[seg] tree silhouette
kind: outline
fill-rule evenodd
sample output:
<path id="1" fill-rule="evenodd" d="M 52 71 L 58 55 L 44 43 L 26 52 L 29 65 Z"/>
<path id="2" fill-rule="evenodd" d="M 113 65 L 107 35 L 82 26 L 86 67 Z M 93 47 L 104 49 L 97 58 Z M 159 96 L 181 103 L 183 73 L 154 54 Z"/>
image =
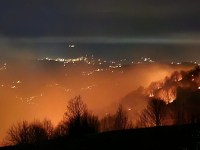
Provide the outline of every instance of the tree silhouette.
<path id="1" fill-rule="evenodd" d="M 77 96 L 75 97 L 69 101 L 67 107 L 67 111 L 64 116 L 65 116 L 64 121 L 64 125 L 65 123 L 69 135 L 78 135 L 91 133 L 98 132 L 99 126 L 99 124 L 98 117 L 94 115 L 93 114 L 88 112 L 86 104 L 84 104 L 80 96 Z"/>
<path id="2" fill-rule="evenodd" d="M 119 104 L 119 106 L 116 113 L 115 118 L 114 129 L 117 130 L 122 130 L 127 128 L 128 124 L 128 118 L 129 120 L 127 111 L 124 110 L 122 104 Z"/>
<path id="3" fill-rule="evenodd" d="M 38 120 L 34 120 L 34 122 L 30 123 L 27 121 L 18 122 L 10 127 L 7 132 L 7 136 L 5 138 L 5 145 L 20 145 L 29 144 L 33 144 L 46 140 L 51 139 L 53 135 L 53 125 L 52 125 L 50 120 L 46 119 L 43 120 L 45 121 L 41 122 Z"/>
<path id="4" fill-rule="evenodd" d="M 94 133 L 99 132 L 100 124 L 98 117 L 98 116 L 95 115 L 91 112 L 87 112 L 87 116 L 86 117 L 88 118 L 84 120 L 86 120 L 88 124 L 90 129 L 89 129 L 91 133 Z"/>
<path id="5" fill-rule="evenodd" d="M 65 123 L 62 119 L 56 127 L 55 127 L 53 135 L 53 138 L 56 138 L 61 137 L 67 135 L 68 131 L 66 124 L 66 121 Z"/>
<path id="6" fill-rule="evenodd" d="M 38 121 L 34 121 L 33 123 L 29 125 L 29 135 L 28 133 L 29 139 L 29 143 L 33 144 L 36 143 L 40 142 L 41 141 L 48 140 L 48 136 L 46 130 L 43 128 L 42 123 L 41 123 Z"/>
<path id="7" fill-rule="evenodd" d="M 6 145 L 14 145 L 25 144 L 29 143 L 29 123 L 27 121 L 23 121 L 21 122 L 17 122 L 17 124 L 13 124 L 9 130 L 7 131 L 7 135 L 5 139 Z"/>
<path id="8" fill-rule="evenodd" d="M 166 105 L 164 101 L 158 99 L 154 99 L 154 98 L 150 100 L 146 108 L 142 111 L 140 115 L 138 125 L 139 123 L 142 127 L 159 126 L 163 125 L 163 124 L 166 117 L 167 113 Z"/>
<path id="9" fill-rule="evenodd" d="M 52 139 L 54 134 L 54 127 L 50 119 L 46 118 L 45 117 L 42 123 L 42 127 L 45 129 L 47 136 L 48 139 Z"/>
<path id="10" fill-rule="evenodd" d="M 113 115 L 108 114 L 103 118 L 101 119 L 101 123 L 100 124 L 101 128 L 101 132 L 106 132 L 114 130 L 115 116 Z"/>

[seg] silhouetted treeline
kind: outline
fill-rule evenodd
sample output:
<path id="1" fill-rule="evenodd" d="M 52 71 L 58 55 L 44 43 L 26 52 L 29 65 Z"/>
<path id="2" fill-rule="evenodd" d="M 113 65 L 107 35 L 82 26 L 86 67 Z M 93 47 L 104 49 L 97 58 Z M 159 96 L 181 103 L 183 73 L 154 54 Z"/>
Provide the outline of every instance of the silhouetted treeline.
<path id="1" fill-rule="evenodd" d="M 77 96 L 69 100 L 66 113 L 64 113 L 64 117 L 56 127 L 54 127 L 49 119 L 45 119 L 42 121 L 36 120 L 30 123 L 27 121 L 18 122 L 12 125 L 7 132 L 7 135 L 5 139 L 5 145 L 17 145 L 30 144 L 34 144 L 51 139 L 60 137 L 65 136 L 80 136 L 85 134 L 89 134 L 108 131 L 126 129 L 131 127 L 130 121 L 127 112 L 123 109 L 122 104 L 120 104 L 115 115 L 109 117 L 113 119 L 112 123 L 108 118 L 108 122 L 104 122 L 106 121 L 108 116 L 107 116 L 101 120 L 99 120 L 98 116 L 94 115 L 91 111 L 88 110 L 86 104 L 82 100 L 80 96 Z M 110 127 L 108 130 L 108 125 Z"/>

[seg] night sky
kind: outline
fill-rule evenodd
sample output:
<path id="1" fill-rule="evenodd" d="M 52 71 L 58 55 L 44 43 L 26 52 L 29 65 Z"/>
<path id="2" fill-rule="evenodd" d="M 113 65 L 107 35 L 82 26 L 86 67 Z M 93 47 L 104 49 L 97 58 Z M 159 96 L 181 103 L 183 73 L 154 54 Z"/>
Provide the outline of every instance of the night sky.
<path id="1" fill-rule="evenodd" d="M 134 59 L 142 57 L 150 57 L 156 61 L 197 61 L 200 54 L 200 8 L 200 0 L 151 0 L 55 0 L 0 0 L 0 57 L 5 60 L 12 58 L 16 58 L 20 59 L 25 58 L 38 58 L 53 57 L 51 58 L 62 57 L 66 58 L 73 57 L 77 57 L 88 54 L 93 55 L 97 58 L 114 59 L 124 59 L 122 58 Z M 68 44 L 75 44 L 75 48 L 69 48 Z"/>

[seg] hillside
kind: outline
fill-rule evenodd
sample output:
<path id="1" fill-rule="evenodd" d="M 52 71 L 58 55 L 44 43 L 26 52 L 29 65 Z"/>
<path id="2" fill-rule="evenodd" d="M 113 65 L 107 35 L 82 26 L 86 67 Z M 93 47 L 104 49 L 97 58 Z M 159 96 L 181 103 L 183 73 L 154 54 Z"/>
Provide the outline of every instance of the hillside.
<path id="1" fill-rule="evenodd" d="M 50 150 L 77 149 L 87 150 L 92 149 L 145 149 L 180 149 L 180 147 L 184 147 L 190 149 L 195 149 L 197 145 L 198 138 L 198 133 L 200 130 L 200 124 L 186 124 L 188 125 L 173 126 L 153 127 L 155 128 L 137 129 L 125 130 L 109 132 L 87 135 L 80 137 L 63 137 L 44 142 L 36 145 L 19 146 L 7 147 L 0 148 L 0 150 L 7 150 L 28 149 L 40 149 L 38 150 L 46 149 Z"/>

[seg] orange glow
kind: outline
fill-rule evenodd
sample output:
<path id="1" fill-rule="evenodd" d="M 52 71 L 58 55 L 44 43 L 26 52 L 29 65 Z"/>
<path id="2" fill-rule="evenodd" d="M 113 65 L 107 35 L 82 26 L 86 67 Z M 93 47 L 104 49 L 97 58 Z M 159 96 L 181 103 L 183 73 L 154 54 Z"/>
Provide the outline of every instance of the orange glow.
<path id="1" fill-rule="evenodd" d="M 33 121 L 34 119 L 38 119 L 42 120 L 46 117 L 50 118 L 55 126 L 62 120 L 63 116 L 67 109 L 66 105 L 70 99 L 77 95 L 81 95 L 82 99 L 87 105 L 88 109 L 92 110 L 97 115 L 101 118 L 116 111 L 116 107 L 112 106 L 113 102 L 119 103 L 120 98 L 124 97 L 129 93 L 135 90 L 140 86 L 148 87 L 151 82 L 160 80 L 167 76 L 169 76 L 175 69 L 152 63 L 152 65 L 146 65 L 142 63 L 139 65 L 131 65 L 126 68 L 122 66 L 115 69 L 116 71 L 112 72 L 109 67 L 105 68 L 100 68 L 104 65 L 99 66 L 99 63 L 97 66 L 84 64 L 76 65 L 70 62 L 63 68 L 63 62 L 59 62 L 49 61 L 53 59 L 48 58 L 41 61 L 32 61 L 34 62 L 20 61 L 12 62 L 11 64 L 7 63 L 7 70 L 2 70 L 0 76 L 1 93 L 0 94 L 1 105 L 0 112 L 1 116 L 0 121 L 3 122 L 0 129 L 0 136 L 4 136 L 9 127 L 18 120 L 22 120 Z M 128 113 L 134 113 L 141 110 L 146 102 L 143 100 L 136 99 L 138 105 L 128 105 L 132 102 L 124 102 L 126 110 L 131 111 Z M 156 94 L 152 92 L 148 92 L 149 97 L 154 97 Z M 160 85 L 155 88 L 161 90 L 162 86 Z M 169 102 L 175 97 L 171 96 Z"/>
<path id="2" fill-rule="evenodd" d="M 167 102 L 169 103 L 172 103 L 175 99 L 171 99 Z"/>

